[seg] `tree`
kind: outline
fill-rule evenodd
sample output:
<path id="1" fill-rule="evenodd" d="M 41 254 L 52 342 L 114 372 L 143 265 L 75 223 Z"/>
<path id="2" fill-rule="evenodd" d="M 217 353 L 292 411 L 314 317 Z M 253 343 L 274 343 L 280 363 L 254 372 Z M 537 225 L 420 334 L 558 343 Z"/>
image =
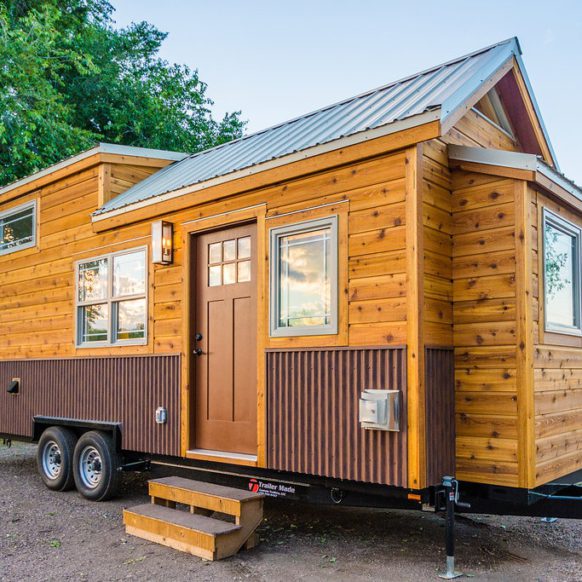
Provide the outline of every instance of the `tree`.
<path id="1" fill-rule="evenodd" d="M 183 65 L 170 64 L 159 57 L 159 50 L 167 35 L 146 22 L 135 23 L 123 29 L 113 28 L 113 7 L 105 0 L 0 0 L 0 184 L 5 184 L 88 148 L 99 141 L 189 152 L 196 152 L 241 136 L 244 126 L 239 112 L 227 114 L 219 121 L 214 119 L 210 110 L 212 102 L 206 95 L 207 86 L 198 78 L 198 73 Z"/>

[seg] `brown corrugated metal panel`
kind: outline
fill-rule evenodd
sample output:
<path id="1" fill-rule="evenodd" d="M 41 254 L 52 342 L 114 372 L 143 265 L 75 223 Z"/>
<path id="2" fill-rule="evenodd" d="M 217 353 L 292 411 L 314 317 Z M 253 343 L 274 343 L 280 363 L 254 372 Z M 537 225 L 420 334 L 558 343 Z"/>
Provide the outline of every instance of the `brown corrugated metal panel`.
<path id="1" fill-rule="evenodd" d="M 37 416 L 62 417 L 81 420 L 121 423 L 123 450 L 172 455 L 179 455 L 180 407 L 180 355 L 157 355 L 153 356 L 129 356 L 39 360 L 0 361 L 0 434 L 32 438 L 32 417 Z M 168 423 L 161 425 L 155 423 L 155 409 L 162 406 L 168 410 Z M 20 394 L 10 396 L 6 391 L 12 378 L 21 378 Z"/>
<path id="2" fill-rule="evenodd" d="M 455 475 L 455 420 L 454 352 L 452 348 L 427 348 L 425 354 L 426 384 L 426 427 L 427 449 L 427 484 L 432 485 L 440 483 L 444 475 Z"/>
<path id="3" fill-rule="evenodd" d="M 407 486 L 406 389 L 406 348 L 328 348 L 322 349 L 275 350 L 267 352 L 268 396 L 268 467 L 275 469 L 363 482 Z M 360 427 L 358 416 L 360 393 L 365 389 L 399 389 L 402 393 L 402 414 L 400 420 L 400 432 L 365 430 Z"/>

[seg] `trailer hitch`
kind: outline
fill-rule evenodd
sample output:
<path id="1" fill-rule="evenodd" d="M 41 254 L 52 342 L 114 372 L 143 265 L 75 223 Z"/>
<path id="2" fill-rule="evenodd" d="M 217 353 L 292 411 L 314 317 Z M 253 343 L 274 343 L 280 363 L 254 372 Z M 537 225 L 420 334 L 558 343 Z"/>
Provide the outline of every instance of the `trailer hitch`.
<path id="1" fill-rule="evenodd" d="M 442 488 L 437 491 L 436 499 L 437 510 L 444 510 L 446 513 L 445 535 L 446 553 L 446 570 L 443 574 L 439 574 L 439 577 L 445 579 L 453 579 L 462 576 L 463 574 L 455 570 L 455 508 L 470 508 L 470 503 L 465 503 L 460 501 L 459 485 L 457 480 L 451 476 L 443 476 Z"/>

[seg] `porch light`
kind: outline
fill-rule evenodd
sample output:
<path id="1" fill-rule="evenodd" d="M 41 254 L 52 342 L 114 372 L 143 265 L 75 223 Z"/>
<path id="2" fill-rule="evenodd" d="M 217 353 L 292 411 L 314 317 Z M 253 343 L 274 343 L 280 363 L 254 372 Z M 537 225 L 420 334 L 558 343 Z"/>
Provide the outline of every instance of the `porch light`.
<path id="1" fill-rule="evenodd" d="M 169 222 L 161 221 L 152 223 L 152 260 L 154 264 L 162 264 L 164 265 L 171 264 L 173 260 L 173 224 Z"/>

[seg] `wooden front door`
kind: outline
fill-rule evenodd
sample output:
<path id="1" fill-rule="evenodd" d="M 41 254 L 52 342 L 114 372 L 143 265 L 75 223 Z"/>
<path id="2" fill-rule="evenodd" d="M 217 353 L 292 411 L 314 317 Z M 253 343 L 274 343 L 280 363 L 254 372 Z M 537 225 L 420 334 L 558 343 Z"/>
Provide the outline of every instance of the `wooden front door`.
<path id="1" fill-rule="evenodd" d="M 193 353 L 195 387 L 194 420 L 195 449 L 242 453 L 255 455 L 257 451 L 257 313 L 256 223 L 199 235 L 194 242 L 194 280 L 192 304 L 194 308 Z"/>

